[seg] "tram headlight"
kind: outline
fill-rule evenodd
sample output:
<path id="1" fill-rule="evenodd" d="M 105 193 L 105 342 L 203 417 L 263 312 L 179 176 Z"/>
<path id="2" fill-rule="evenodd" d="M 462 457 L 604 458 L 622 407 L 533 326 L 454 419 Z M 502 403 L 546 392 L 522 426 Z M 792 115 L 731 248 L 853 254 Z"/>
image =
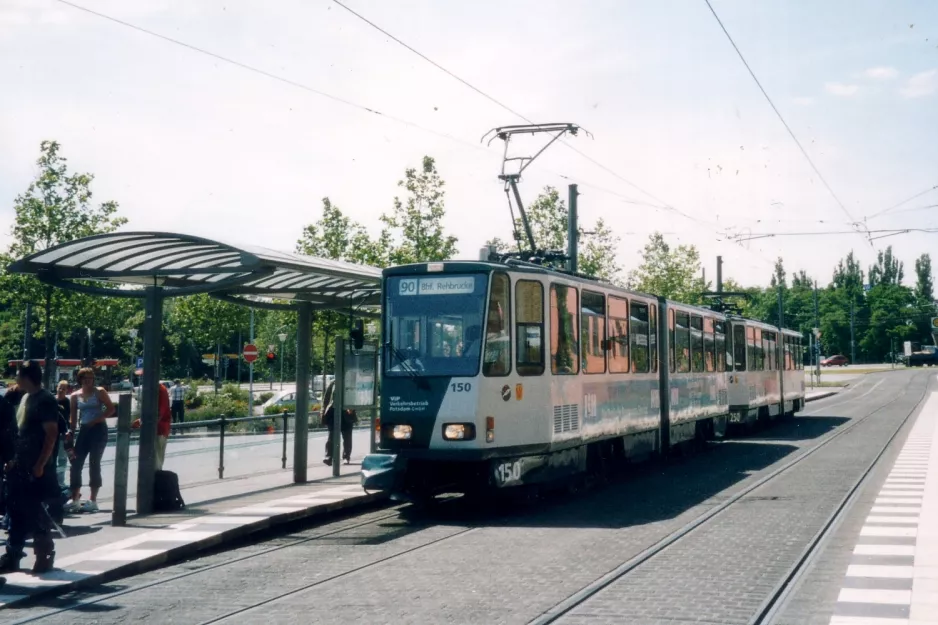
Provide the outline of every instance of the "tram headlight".
<path id="1" fill-rule="evenodd" d="M 443 429 L 443 438 L 446 440 L 471 440 L 475 438 L 475 427 L 471 424 L 444 424 Z"/>
<path id="2" fill-rule="evenodd" d="M 394 425 L 392 432 L 392 437 L 396 440 L 407 440 L 411 439 L 412 435 L 412 425 Z"/>

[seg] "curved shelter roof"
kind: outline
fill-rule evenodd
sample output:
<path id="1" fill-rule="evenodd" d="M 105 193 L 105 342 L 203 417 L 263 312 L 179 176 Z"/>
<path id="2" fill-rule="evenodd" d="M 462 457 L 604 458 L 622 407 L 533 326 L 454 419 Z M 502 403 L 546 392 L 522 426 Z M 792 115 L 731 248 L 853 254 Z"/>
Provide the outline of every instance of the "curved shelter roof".
<path id="1" fill-rule="evenodd" d="M 143 296 L 143 286 L 160 286 L 166 296 L 207 293 L 249 305 L 264 305 L 264 300 L 310 301 L 318 308 L 338 309 L 379 304 L 381 270 L 374 267 L 277 251 L 262 247 L 235 245 L 185 234 L 158 232 L 118 232 L 78 239 L 36 253 L 10 264 L 9 271 L 20 273 L 33 274 L 45 282 L 65 288 L 104 295 L 135 297 Z"/>

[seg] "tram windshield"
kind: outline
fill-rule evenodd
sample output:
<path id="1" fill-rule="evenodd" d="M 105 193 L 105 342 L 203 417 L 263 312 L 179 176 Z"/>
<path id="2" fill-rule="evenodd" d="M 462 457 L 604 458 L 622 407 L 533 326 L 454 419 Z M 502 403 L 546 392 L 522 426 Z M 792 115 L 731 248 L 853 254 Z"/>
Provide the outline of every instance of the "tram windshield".
<path id="1" fill-rule="evenodd" d="M 484 274 L 454 275 L 393 276 L 387 279 L 385 316 L 387 344 L 386 374 L 392 376 L 475 376 L 479 369 L 488 277 Z"/>

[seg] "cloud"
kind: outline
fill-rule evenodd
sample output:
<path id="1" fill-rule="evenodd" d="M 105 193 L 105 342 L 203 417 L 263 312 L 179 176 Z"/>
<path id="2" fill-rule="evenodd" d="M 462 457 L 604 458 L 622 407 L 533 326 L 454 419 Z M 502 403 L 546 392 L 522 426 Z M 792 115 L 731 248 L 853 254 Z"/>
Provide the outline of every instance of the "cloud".
<path id="1" fill-rule="evenodd" d="M 805 97 L 794 97 L 793 102 L 798 105 L 805 106 L 809 106 L 814 104 L 815 99 L 812 97 Z"/>
<path id="2" fill-rule="evenodd" d="M 825 84 L 825 90 L 830 94 L 843 97 L 850 97 L 856 94 L 859 86 L 855 85 L 833 82 Z"/>
<path id="3" fill-rule="evenodd" d="M 869 78 L 879 80 L 888 80 L 896 78 L 899 72 L 895 68 L 887 66 L 878 66 L 870 68 L 865 71 L 865 75 Z"/>
<path id="4" fill-rule="evenodd" d="M 921 72 L 910 77 L 904 87 L 900 90 L 900 94 L 906 98 L 914 98 L 927 96 L 935 93 L 938 89 L 938 69 L 932 69 L 932 70 Z"/>

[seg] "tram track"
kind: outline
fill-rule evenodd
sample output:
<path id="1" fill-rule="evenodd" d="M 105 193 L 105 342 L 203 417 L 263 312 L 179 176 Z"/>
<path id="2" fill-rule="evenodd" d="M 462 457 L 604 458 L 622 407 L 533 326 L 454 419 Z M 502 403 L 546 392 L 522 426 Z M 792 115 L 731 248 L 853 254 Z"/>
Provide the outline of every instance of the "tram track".
<path id="1" fill-rule="evenodd" d="M 716 505 L 660 539 L 639 553 L 551 607 L 530 621 L 527 625 L 547 625 L 558 621 L 608 587 L 627 578 L 629 574 L 650 562 L 660 554 L 728 510 L 754 492 L 772 482 L 892 404 L 896 398 L 890 399 L 829 434 L 816 444 Z M 770 625 L 780 615 L 793 591 L 822 550 L 826 541 L 849 510 L 879 461 L 919 408 L 927 395 L 931 380 L 923 385 L 921 394 L 847 492 L 796 560 L 749 621 L 749 625 Z M 859 401 L 874 392 L 882 380 L 861 395 L 850 398 L 824 408 L 824 413 L 832 407 Z M 902 396 L 909 390 L 916 378 L 912 376 L 895 396 Z"/>
<path id="2" fill-rule="evenodd" d="M 909 390 L 916 378 L 912 376 L 898 392 L 880 405 L 859 415 L 792 459 L 662 538 L 631 558 L 547 610 L 529 623 L 554 623 L 605 588 L 627 576 L 631 572 L 654 558 L 663 551 L 705 525 L 715 517 L 877 414 Z M 282 589 L 247 605 L 235 606 L 202 620 L 195 618 L 188 623 L 207 625 L 226 621 L 265 607 L 271 607 L 279 602 L 334 581 L 352 577 L 379 566 L 401 560 L 420 551 L 437 547 L 481 529 L 493 520 L 488 516 L 483 524 L 460 523 L 451 527 L 432 515 L 409 527 L 409 534 L 429 529 L 438 531 L 421 542 L 390 553 L 376 554 L 365 562 L 349 564 L 309 582 Z M 72 601 L 68 605 L 16 621 L 13 625 L 39 622 L 73 611 L 88 610 L 119 598 L 147 592 L 169 584 L 197 577 L 227 567 L 320 540 L 338 537 L 345 533 L 399 518 L 406 505 L 388 505 L 369 514 L 378 515 L 364 520 L 359 515 L 336 527 L 255 552 L 235 557 L 103 595 Z M 926 384 L 920 397 L 889 438 L 805 551 L 759 611 L 760 617 L 753 624 L 768 624 L 801 578 L 802 570 L 810 566 L 813 555 L 823 544 L 828 532 L 837 526 L 835 515 L 848 510 L 851 502 L 876 463 L 918 408 L 927 392 Z M 845 397 L 819 412 L 827 412 L 834 407 L 863 401 L 877 390 L 881 381 L 853 397 Z M 450 509 L 460 498 L 453 498 L 440 504 Z"/>

